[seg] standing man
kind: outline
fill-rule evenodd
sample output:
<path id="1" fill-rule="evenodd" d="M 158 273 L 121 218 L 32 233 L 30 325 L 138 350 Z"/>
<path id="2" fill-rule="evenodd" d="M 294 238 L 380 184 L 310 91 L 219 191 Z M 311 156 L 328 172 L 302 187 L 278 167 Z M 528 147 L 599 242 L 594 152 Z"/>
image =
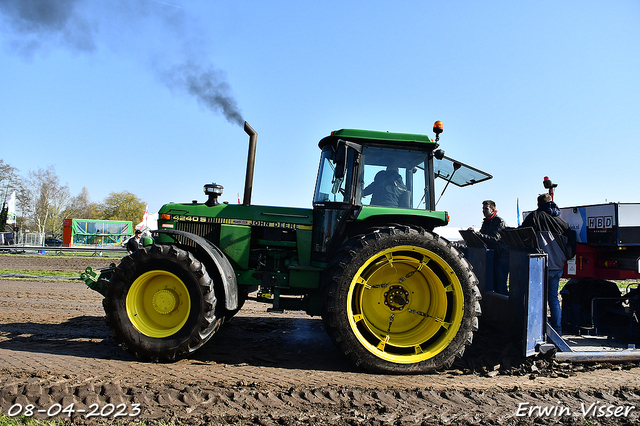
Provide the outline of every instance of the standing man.
<path id="1" fill-rule="evenodd" d="M 138 228 L 138 230 L 136 230 L 134 236 L 128 240 L 127 245 L 127 251 L 131 254 L 137 251 L 141 246 L 141 232 Z"/>
<path id="2" fill-rule="evenodd" d="M 547 296 L 551 317 L 550 321 L 552 328 L 561 335 L 561 310 L 558 296 L 559 282 L 562 275 L 565 263 L 568 257 L 566 248 L 569 241 L 570 225 L 560 217 L 560 208 L 553 202 L 550 194 L 545 193 L 538 196 L 537 201 L 538 208 L 526 217 L 520 228 L 531 227 L 536 231 L 540 248 L 548 255 L 548 287 Z"/>
<path id="3" fill-rule="evenodd" d="M 484 217 L 483 223 L 480 229 L 476 234 L 486 244 L 488 248 L 494 250 L 493 275 L 493 290 L 498 293 L 508 295 L 507 282 L 509 267 L 509 253 L 505 243 L 500 238 L 499 230 L 506 228 L 506 224 L 504 220 L 497 215 L 497 210 L 495 202 L 491 200 L 486 200 L 482 202 L 482 210 Z"/>

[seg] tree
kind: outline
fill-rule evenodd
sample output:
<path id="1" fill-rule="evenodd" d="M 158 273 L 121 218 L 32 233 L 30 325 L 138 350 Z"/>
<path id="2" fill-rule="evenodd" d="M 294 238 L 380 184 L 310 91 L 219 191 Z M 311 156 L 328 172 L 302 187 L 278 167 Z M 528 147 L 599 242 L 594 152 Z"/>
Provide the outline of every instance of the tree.
<path id="1" fill-rule="evenodd" d="M 4 160 L 0 159 L 0 205 L 3 209 L 0 213 L 0 231 L 5 231 L 6 227 L 7 213 L 8 213 L 6 204 L 9 197 L 12 192 L 17 190 L 20 186 L 20 180 L 18 174 L 18 170 L 8 164 L 4 163 Z"/>
<path id="2" fill-rule="evenodd" d="M 63 218 L 75 219 L 102 219 L 98 215 L 98 210 L 99 204 L 92 202 L 89 196 L 89 192 L 87 188 L 83 186 L 81 193 L 77 196 L 72 198 L 63 213 Z"/>
<path id="3" fill-rule="evenodd" d="M 30 172 L 25 184 L 20 190 L 17 198 L 22 207 L 23 215 L 27 217 L 31 225 L 35 227 L 39 233 L 45 233 L 48 229 L 57 235 L 62 235 L 62 212 L 67 206 L 70 200 L 69 188 L 65 185 L 61 186 L 57 175 L 54 166 L 49 166 L 47 170 L 41 169 L 35 172 Z"/>
<path id="4" fill-rule="evenodd" d="M 6 229 L 6 223 L 8 215 L 8 207 L 4 203 L 0 212 L 0 232 L 4 232 Z"/>
<path id="5" fill-rule="evenodd" d="M 13 191 L 18 189 L 20 185 L 20 180 L 18 174 L 18 170 L 8 164 L 4 163 L 4 160 L 0 159 L 0 202 L 2 202 L 2 206 L 6 202 L 10 195 Z"/>
<path id="6" fill-rule="evenodd" d="M 105 198 L 104 203 L 99 205 L 97 209 L 99 211 L 101 219 L 112 220 L 116 220 L 131 221 L 135 227 L 142 219 L 146 204 L 135 195 L 127 191 L 123 191 L 118 193 L 112 192 Z"/>

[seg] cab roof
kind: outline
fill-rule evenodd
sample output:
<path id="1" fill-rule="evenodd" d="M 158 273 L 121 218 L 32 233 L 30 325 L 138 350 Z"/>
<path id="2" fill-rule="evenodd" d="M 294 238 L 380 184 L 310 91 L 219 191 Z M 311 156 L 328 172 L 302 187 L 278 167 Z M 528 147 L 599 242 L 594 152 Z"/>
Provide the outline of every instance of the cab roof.
<path id="1" fill-rule="evenodd" d="M 359 143 L 388 143 L 402 145 L 428 144 L 435 148 L 436 143 L 427 136 L 420 134 L 397 133 L 377 131 L 353 129 L 339 129 L 331 132 L 331 135 L 320 140 L 319 147 L 322 148 L 327 145 L 333 144 L 338 140 L 343 139 Z"/>

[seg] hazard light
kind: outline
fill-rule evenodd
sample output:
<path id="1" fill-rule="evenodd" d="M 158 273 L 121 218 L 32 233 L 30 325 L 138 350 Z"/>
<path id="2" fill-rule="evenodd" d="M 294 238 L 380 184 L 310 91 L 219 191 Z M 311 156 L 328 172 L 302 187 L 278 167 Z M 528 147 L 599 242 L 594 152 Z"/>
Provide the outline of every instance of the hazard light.
<path id="1" fill-rule="evenodd" d="M 435 122 L 433 127 L 433 131 L 436 135 L 435 141 L 436 143 L 439 141 L 439 137 L 440 135 L 443 131 L 443 125 L 442 121 L 439 121 L 439 120 Z"/>

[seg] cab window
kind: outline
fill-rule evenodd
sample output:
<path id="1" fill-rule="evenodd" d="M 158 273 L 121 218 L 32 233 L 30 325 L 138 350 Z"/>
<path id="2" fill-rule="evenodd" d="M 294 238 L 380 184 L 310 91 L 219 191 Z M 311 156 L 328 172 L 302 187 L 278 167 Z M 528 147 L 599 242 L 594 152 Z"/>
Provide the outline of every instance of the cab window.
<path id="1" fill-rule="evenodd" d="M 363 149 L 362 163 L 363 167 L 360 174 L 359 195 L 362 205 L 382 207 L 416 209 L 430 209 L 430 199 L 429 195 L 427 166 L 428 162 L 428 152 L 372 147 L 368 146 Z"/>
<path id="2" fill-rule="evenodd" d="M 344 149 L 348 156 L 341 162 L 336 160 L 340 158 L 331 146 L 325 146 L 322 152 L 314 197 L 314 203 L 346 203 L 350 202 L 351 190 L 350 182 L 352 182 L 353 174 L 353 163 L 355 154 L 352 149 Z M 339 173 L 341 169 L 344 173 Z"/>

